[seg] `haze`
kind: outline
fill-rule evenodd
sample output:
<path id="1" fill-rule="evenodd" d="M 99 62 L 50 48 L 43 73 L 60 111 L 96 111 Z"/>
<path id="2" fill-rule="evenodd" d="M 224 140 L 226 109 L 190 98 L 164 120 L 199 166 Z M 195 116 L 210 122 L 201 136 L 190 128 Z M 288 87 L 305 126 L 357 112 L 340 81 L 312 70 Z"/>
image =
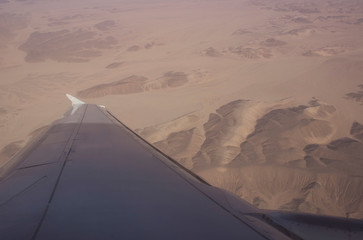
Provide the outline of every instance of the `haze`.
<path id="1" fill-rule="evenodd" d="M 209 0 L 81 1 L 1 0 L 0 5 L 0 135 L 0 167 L 31 139 L 35 138 L 71 106 L 64 94 L 69 93 L 87 102 L 105 105 L 119 119 L 157 147 L 213 184 L 233 192 L 257 207 L 358 218 L 363 219 L 363 1 L 355 0 L 316 1 L 274 0 Z"/>

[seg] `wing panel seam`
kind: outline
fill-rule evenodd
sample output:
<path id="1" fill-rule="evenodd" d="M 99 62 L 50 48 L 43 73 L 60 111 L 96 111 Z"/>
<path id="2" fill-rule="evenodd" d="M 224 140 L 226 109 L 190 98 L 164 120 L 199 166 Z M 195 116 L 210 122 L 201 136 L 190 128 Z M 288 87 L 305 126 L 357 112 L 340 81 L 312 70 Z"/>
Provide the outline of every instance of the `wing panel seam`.
<path id="1" fill-rule="evenodd" d="M 32 240 L 35 240 L 38 234 L 46 216 L 52 201 L 57 188 L 59 183 L 64 169 L 71 151 L 74 140 L 78 133 L 81 126 L 87 110 L 88 106 L 89 105 L 86 105 L 86 109 L 84 111 L 81 119 L 78 125 L 73 132 L 71 136 L 70 136 L 64 149 L 64 152 L 68 152 L 67 153 L 64 158 L 64 163 L 63 161 L 62 167 L 58 176 L 54 187 L 50 197 L 47 204 L 46 209 L 45 209 L 41 219 L 36 229 L 32 238 Z"/>

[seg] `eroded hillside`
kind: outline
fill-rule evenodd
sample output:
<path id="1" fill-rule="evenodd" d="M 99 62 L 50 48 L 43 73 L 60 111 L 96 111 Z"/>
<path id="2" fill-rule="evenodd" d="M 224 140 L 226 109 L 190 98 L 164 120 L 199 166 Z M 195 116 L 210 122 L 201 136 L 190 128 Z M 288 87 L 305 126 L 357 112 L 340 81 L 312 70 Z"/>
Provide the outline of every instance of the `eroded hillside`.
<path id="1" fill-rule="evenodd" d="M 350 133 L 343 137 L 337 137 L 336 131 L 339 127 L 337 111 L 334 106 L 313 99 L 306 105 L 294 106 L 287 102 L 278 102 L 273 105 L 244 100 L 237 100 L 224 105 L 209 115 L 209 119 L 201 125 L 199 119 L 193 114 L 174 121 L 174 128 L 163 126 L 156 126 L 137 131 L 145 138 L 152 141 L 156 147 L 173 157 L 186 167 L 194 171 L 212 184 L 233 192 L 257 207 L 359 218 L 363 217 L 362 195 L 363 191 L 363 143 L 362 139 L 363 125 L 358 122 L 352 122 Z M 166 129 L 160 139 L 155 140 L 160 128 Z"/>

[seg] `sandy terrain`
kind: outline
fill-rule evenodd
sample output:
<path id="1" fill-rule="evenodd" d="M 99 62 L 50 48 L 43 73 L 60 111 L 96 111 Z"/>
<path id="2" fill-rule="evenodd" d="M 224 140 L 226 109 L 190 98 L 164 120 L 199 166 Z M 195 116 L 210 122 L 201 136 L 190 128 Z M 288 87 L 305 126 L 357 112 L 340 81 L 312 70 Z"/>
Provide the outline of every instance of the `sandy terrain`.
<path id="1" fill-rule="evenodd" d="M 143 0 L 21 1 L 0 1 L 0 166 L 11 158 L 29 139 L 63 114 L 71 106 L 64 95 L 69 92 L 87 102 L 104 105 L 122 121 L 168 154 L 212 183 L 235 193 L 260 208 L 278 209 L 359 218 L 363 218 L 363 6 L 359 0 L 313 1 L 276 0 L 223 0 L 208 1 Z"/>

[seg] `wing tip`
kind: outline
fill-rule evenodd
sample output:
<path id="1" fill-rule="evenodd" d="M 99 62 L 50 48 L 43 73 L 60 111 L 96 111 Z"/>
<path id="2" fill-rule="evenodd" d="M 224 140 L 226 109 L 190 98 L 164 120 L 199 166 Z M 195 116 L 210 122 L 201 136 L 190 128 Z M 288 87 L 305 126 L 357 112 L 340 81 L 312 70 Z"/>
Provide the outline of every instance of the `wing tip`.
<path id="1" fill-rule="evenodd" d="M 73 96 L 69 94 L 66 94 L 67 98 L 72 102 L 72 106 L 80 104 L 81 105 L 86 103 Z"/>

